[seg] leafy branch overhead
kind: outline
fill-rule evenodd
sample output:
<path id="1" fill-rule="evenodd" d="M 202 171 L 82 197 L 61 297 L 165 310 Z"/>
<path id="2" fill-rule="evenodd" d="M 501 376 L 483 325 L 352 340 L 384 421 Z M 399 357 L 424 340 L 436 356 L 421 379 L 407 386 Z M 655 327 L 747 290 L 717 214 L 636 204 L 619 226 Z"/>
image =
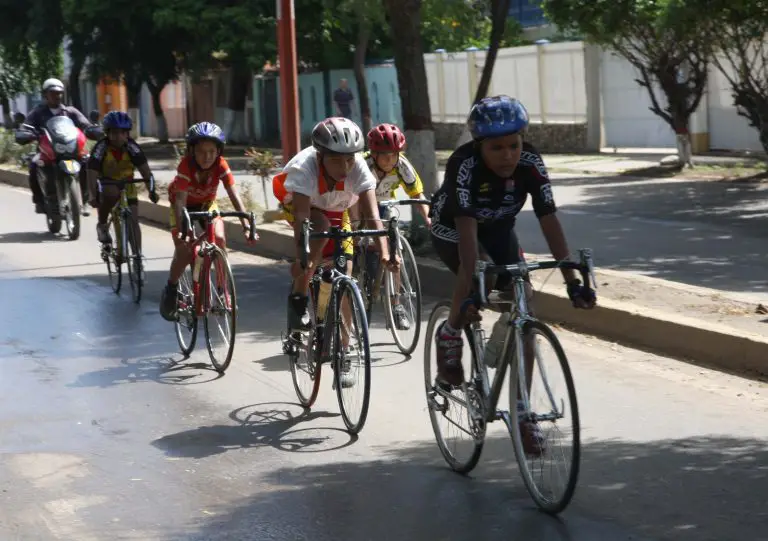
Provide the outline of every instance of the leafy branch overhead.
<path id="1" fill-rule="evenodd" d="M 652 104 L 650 109 L 668 123 L 676 133 L 687 133 L 689 118 L 698 106 L 707 84 L 707 65 L 712 52 L 712 46 L 703 30 L 711 23 L 695 3 L 684 0 L 544 0 L 543 5 L 547 16 L 556 24 L 565 30 L 575 31 L 591 42 L 611 48 L 631 63 L 639 73 L 638 84 L 647 89 Z M 660 89 L 662 96 L 656 95 L 655 88 Z"/>
<path id="2" fill-rule="evenodd" d="M 713 62 L 730 84 L 738 114 L 748 120 L 749 124 L 757 130 L 762 147 L 768 153 L 768 39 L 768 3 L 764 0 L 702 0 L 702 9 L 706 9 L 716 19 L 716 24 L 712 25 L 709 37 L 716 47 L 716 52 L 713 56 Z"/>

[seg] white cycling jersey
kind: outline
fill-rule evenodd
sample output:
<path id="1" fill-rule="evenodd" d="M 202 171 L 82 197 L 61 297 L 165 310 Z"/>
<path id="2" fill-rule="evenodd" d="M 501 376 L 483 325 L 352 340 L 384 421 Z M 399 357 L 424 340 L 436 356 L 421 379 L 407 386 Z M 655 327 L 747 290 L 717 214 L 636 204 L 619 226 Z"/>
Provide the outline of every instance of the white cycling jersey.
<path id="1" fill-rule="evenodd" d="M 377 181 L 375 175 L 371 172 L 363 156 L 359 153 L 355 155 L 355 165 L 347 177 L 341 182 L 337 182 L 334 190 L 330 190 L 320 168 L 318 151 L 313 147 L 308 147 L 301 151 L 290 160 L 283 170 L 286 175 L 284 186 L 285 190 L 290 193 L 300 193 L 309 197 L 313 207 L 332 212 L 342 212 L 350 208 L 357 202 L 360 193 L 376 189 Z"/>

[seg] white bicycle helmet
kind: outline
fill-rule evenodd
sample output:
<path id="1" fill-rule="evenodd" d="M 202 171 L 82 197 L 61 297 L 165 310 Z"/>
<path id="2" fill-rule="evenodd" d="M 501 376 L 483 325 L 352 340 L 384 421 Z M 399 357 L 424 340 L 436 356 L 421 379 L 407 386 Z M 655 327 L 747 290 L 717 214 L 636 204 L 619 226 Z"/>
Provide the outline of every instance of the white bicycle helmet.
<path id="1" fill-rule="evenodd" d="M 354 154 L 364 149 L 365 139 L 361 129 L 352 121 L 346 118 L 340 117 L 330 117 L 320 122 L 313 128 L 312 135 L 312 144 L 317 150 L 321 152 L 325 151 L 338 154 Z"/>
<path id="2" fill-rule="evenodd" d="M 45 92 L 52 90 L 62 92 L 64 91 L 64 84 L 59 80 L 55 78 L 50 78 L 45 80 L 42 86 L 42 91 Z"/>

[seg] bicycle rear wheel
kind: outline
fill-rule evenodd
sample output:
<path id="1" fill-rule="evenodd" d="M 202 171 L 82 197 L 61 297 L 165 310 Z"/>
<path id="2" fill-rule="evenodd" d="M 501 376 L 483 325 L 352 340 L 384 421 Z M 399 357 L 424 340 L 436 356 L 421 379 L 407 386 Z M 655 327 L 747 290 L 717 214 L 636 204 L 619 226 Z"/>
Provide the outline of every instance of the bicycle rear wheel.
<path id="1" fill-rule="evenodd" d="M 454 471 L 464 474 L 474 469 L 478 462 L 483 449 L 485 433 L 485 420 L 471 413 L 482 411 L 481 399 L 474 387 L 472 375 L 458 387 L 436 381 L 437 370 L 435 337 L 442 323 L 447 320 L 450 309 L 449 302 L 442 302 L 437 304 L 431 313 L 426 331 L 424 362 L 425 388 L 430 419 L 438 446 L 446 462 Z M 468 346 L 471 351 L 472 365 L 474 367 L 474 341 L 470 332 L 465 328 L 465 344 L 463 357 L 466 363 Z M 451 437 L 451 431 L 455 432 L 456 438 Z"/>
<path id="2" fill-rule="evenodd" d="M 420 335 L 421 319 L 421 290 L 418 270 L 413 252 L 406 238 L 400 237 L 401 246 L 398 250 L 401 260 L 399 287 L 396 283 L 396 277 L 390 271 L 386 271 L 385 280 L 386 299 L 384 303 L 386 308 L 386 314 L 391 333 L 399 350 L 405 355 L 410 355 L 416 349 Z M 394 296 L 403 308 L 410 324 L 410 329 L 398 329 L 396 324 Z"/>
<path id="3" fill-rule="evenodd" d="M 522 394 L 521 374 L 513 361 L 510 377 L 510 410 L 518 414 L 512 414 L 509 428 L 520 472 L 526 487 L 537 506 L 548 514 L 557 514 L 564 510 L 572 499 L 578 479 L 580 464 L 580 422 L 575 388 L 567 358 L 554 332 L 542 322 L 533 320 L 525 323 L 522 334 L 524 344 L 530 344 L 534 353 L 532 374 L 529 395 L 530 409 L 526 411 L 516 407 L 518 388 Z M 559 489 L 548 488 L 544 485 L 550 480 L 564 480 L 564 486 Z M 548 348 L 554 356 L 554 362 L 547 363 L 542 352 Z M 529 447 L 534 447 L 526 454 L 523 430 L 526 424 Z M 531 444 L 531 427 L 535 427 L 541 438 L 535 438 Z M 557 449 L 561 444 L 568 444 L 570 449 Z M 558 393 L 557 387 L 565 387 L 564 392 Z M 548 464 L 546 459 L 551 459 L 554 464 Z"/>
<path id="4" fill-rule="evenodd" d="M 191 268 L 188 265 L 178 282 L 177 305 L 177 318 L 175 325 L 176 337 L 182 353 L 188 358 L 195 346 L 198 330 L 198 320 L 196 310 Z"/>
<path id="5" fill-rule="evenodd" d="M 322 368 L 322 364 L 317 362 L 321 348 L 321 335 L 318 329 L 315 311 L 315 302 L 317 291 L 317 285 L 314 279 L 310 286 L 310 293 L 308 300 L 308 309 L 310 316 L 310 329 L 305 332 L 293 332 L 286 340 L 286 351 L 289 356 L 289 360 L 294 387 L 300 404 L 309 409 L 315 402 L 319 392 Z"/>
<path id="6" fill-rule="evenodd" d="M 127 250 L 125 257 L 129 280 L 132 292 L 132 297 L 135 303 L 140 303 L 142 294 L 143 281 L 142 277 L 143 273 L 143 264 L 140 253 L 137 246 L 134 227 L 138 227 L 138 223 L 135 222 L 135 218 L 131 217 L 125 220 L 125 225 L 124 227 L 127 240 L 126 246 Z"/>
<path id="7" fill-rule="evenodd" d="M 343 420 L 350 434 L 358 434 L 362 429 L 366 421 L 369 408 L 371 371 L 370 348 L 367 319 L 365 313 L 365 307 L 359 290 L 353 280 L 344 276 L 337 283 L 334 337 L 332 349 L 334 364 L 334 378 L 337 396 Z M 355 400 L 355 391 L 359 398 Z"/>
<path id="8" fill-rule="evenodd" d="M 206 289 L 204 293 L 201 288 L 202 299 L 205 303 L 204 324 L 207 347 L 212 364 L 217 371 L 223 374 L 231 363 L 235 344 L 237 313 L 237 308 L 235 282 L 227 256 L 219 247 L 213 246 L 204 263 L 202 286 Z M 218 334 L 222 340 L 222 348 L 217 348 L 214 344 L 214 333 Z"/>

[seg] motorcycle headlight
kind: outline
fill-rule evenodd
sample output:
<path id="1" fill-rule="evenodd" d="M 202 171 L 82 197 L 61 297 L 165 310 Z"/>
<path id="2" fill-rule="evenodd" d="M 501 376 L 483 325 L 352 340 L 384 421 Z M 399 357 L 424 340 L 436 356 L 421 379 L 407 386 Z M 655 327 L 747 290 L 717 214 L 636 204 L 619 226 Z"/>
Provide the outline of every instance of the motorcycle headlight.
<path id="1" fill-rule="evenodd" d="M 73 141 L 69 143 L 62 143 L 58 142 L 54 144 L 54 149 L 57 153 L 61 154 L 72 153 L 75 151 L 77 141 Z"/>

